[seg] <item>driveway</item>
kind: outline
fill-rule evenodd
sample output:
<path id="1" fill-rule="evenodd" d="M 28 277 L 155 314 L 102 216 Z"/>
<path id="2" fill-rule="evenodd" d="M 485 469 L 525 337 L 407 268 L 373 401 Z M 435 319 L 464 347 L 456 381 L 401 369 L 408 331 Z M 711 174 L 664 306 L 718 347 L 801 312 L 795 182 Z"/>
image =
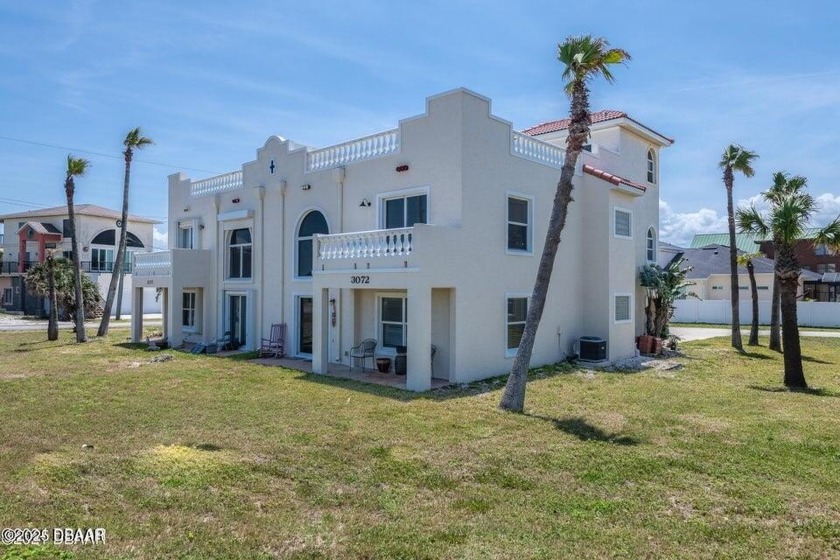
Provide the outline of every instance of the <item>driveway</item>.
<path id="1" fill-rule="evenodd" d="M 730 336 L 732 330 L 725 328 L 685 327 L 671 327 L 670 332 L 678 337 L 683 341 L 699 340 L 725 336 Z M 810 331 L 800 328 L 800 336 L 826 337 L 833 338 L 840 338 L 840 331 Z M 743 337 L 748 337 L 749 333 L 749 328 L 747 325 L 746 330 L 743 326 L 741 330 Z M 769 330 L 759 330 L 759 335 L 769 337 Z"/>

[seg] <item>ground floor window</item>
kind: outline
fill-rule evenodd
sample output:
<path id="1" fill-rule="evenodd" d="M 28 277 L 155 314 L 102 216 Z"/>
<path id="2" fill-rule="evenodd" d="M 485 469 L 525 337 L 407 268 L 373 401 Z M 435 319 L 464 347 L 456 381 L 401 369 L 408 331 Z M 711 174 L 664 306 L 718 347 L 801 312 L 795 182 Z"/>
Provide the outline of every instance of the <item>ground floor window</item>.
<path id="1" fill-rule="evenodd" d="M 198 290 L 185 290 L 182 295 L 182 331 L 187 332 L 196 333 L 200 332 L 200 299 Z"/>
<path id="2" fill-rule="evenodd" d="M 507 304 L 506 327 L 506 347 L 507 355 L 511 356 L 515 355 L 520 343 L 524 330 L 527 313 L 528 301 L 528 297 L 507 297 Z"/>
<path id="3" fill-rule="evenodd" d="M 632 297 L 628 294 L 617 294 L 614 298 L 614 319 L 615 323 L 627 323 L 632 321 Z"/>
<path id="4" fill-rule="evenodd" d="M 379 308 L 380 322 L 379 330 L 382 347 L 389 348 L 395 348 L 398 346 L 403 346 L 407 344 L 407 298 L 402 296 L 381 296 Z"/>
<path id="5" fill-rule="evenodd" d="M 5 288 L 3 291 L 3 304 L 6 305 L 11 305 L 12 303 L 13 296 L 13 292 L 12 288 Z"/>

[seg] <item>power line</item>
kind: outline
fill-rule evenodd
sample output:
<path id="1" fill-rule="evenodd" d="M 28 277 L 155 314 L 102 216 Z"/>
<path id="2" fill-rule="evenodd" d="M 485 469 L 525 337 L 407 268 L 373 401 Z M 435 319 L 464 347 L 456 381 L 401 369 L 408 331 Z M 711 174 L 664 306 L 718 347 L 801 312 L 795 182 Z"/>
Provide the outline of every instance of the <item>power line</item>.
<path id="1" fill-rule="evenodd" d="M 45 208 L 48 206 L 42 204 L 14 199 L 0 198 L 0 203 L 27 207 L 38 208 Z"/>
<path id="2" fill-rule="evenodd" d="M 71 148 L 52 144 L 5 136 L 0 135 L 0 139 L 15 142 L 44 147 L 99 156 L 115 159 L 124 160 L 123 156 L 120 156 L 76 148 Z M 173 165 L 164 163 L 135 159 L 134 162 L 170 168 L 201 172 L 206 173 L 219 174 L 222 172 Z"/>

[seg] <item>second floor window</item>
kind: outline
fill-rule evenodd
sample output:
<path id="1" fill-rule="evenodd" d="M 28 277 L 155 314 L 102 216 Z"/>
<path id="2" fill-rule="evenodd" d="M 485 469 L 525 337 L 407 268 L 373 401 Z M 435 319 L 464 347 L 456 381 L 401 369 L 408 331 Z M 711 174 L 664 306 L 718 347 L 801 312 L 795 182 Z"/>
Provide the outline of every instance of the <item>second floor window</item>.
<path id="1" fill-rule="evenodd" d="M 384 225 L 385 229 L 389 229 L 411 227 L 417 223 L 428 223 L 428 208 L 427 210 L 428 197 L 425 193 L 417 195 L 389 198 L 384 200 Z"/>
<path id="2" fill-rule="evenodd" d="M 646 246 L 646 260 L 649 262 L 656 262 L 656 236 L 654 228 L 649 228 L 647 235 Z"/>
<path id="3" fill-rule="evenodd" d="M 530 219 L 529 200 L 516 197 L 508 197 L 507 214 L 507 246 L 508 250 L 515 251 L 529 252 L 531 250 L 529 226 Z"/>
<path id="4" fill-rule="evenodd" d="M 232 230 L 229 235 L 228 256 L 228 278 L 251 278 L 252 262 L 252 246 L 251 233 L 248 228 Z"/>
<path id="5" fill-rule="evenodd" d="M 177 242 L 177 248 L 186 249 L 194 249 L 194 231 L 192 222 L 179 223 Z"/>
<path id="6" fill-rule="evenodd" d="M 92 248 L 91 251 L 91 262 L 90 269 L 94 272 L 109 272 L 113 271 L 114 261 L 114 249 Z"/>
<path id="7" fill-rule="evenodd" d="M 298 230 L 297 247 L 297 277 L 311 277 L 313 264 L 313 236 L 316 234 L 329 234 L 327 221 L 320 211 L 311 211 L 304 217 Z"/>
<path id="8" fill-rule="evenodd" d="M 656 183 L 655 160 L 655 156 L 653 150 L 649 150 L 647 154 L 647 181 L 650 183 Z"/>

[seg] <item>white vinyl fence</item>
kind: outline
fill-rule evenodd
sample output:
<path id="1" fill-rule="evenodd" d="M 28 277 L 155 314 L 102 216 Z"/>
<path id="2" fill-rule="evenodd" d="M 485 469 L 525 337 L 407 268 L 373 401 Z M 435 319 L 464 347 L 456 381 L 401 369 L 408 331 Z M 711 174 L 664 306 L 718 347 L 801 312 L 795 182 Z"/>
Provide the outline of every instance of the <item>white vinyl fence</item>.
<path id="1" fill-rule="evenodd" d="M 676 310 L 672 321 L 677 322 L 700 323 L 731 323 L 731 304 L 729 300 L 707 300 L 687 299 L 675 301 Z M 817 327 L 840 327 L 840 303 L 830 302 L 798 302 L 797 307 L 797 314 L 799 325 Z M 752 302 L 748 299 L 739 303 L 740 321 L 743 325 L 750 325 L 752 318 Z M 766 326 L 770 323 L 771 309 L 771 301 L 759 302 L 759 323 Z"/>

